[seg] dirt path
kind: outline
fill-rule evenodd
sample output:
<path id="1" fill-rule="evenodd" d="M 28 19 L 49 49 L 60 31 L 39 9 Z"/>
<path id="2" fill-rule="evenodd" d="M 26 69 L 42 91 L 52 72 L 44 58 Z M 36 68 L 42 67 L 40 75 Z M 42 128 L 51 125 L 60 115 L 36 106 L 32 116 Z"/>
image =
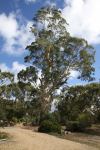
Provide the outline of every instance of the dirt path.
<path id="1" fill-rule="evenodd" d="M 57 138 L 56 137 L 41 133 L 37 133 L 33 132 L 30 130 L 23 129 L 15 127 L 14 128 L 10 128 L 0 129 L 0 131 L 3 131 L 9 133 L 12 137 L 13 135 L 12 141 L 4 142 L 5 143 L 0 142 L 0 150 L 98 150 L 96 149 L 83 144 L 81 144 L 74 142 Z"/>

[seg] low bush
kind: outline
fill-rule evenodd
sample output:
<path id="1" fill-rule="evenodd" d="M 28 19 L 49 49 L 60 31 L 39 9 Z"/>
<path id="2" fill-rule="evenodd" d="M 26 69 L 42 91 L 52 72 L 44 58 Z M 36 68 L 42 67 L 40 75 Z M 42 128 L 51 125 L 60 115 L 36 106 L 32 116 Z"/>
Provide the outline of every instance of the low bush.
<path id="1" fill-rule="evenodd" d="M 59 133 L 60 135 L 61 131 L 61 126 L 56 122 L 55 122 L 48 120 L 44 120 L 43 123 L 42 121 L 38 130 L 39 132 L 50 133 Z"/>
<path id="2" fill-rule="evenodd" d="M 7 127 L 8 125 L 8 121 L 2 120 L 0 120 L 0 127 Z"/>
<path id="3" fill-rule="evenodd" d="M 68 121 L 66 124 L 66 130 L 74 132 L 78 132 L 83 131 L 88 127 L 91 126 L 92 122 L 92 116 L 89 114 L 83 113 L 79 115 L 76 121 Z"/>
<path id="4" fill-rule="evenodd" d="M 77 119 L 78 122 L 85 128 L 91 126 L 91 125 L 93 122 L 93 116 L 89 113 L 83 113 L 79 114 L 79 115 Z"/>
<path id="5" fill-rule="evenodd" d="M 77 121 L 68 121 L 66 124 L 66 130 L 69 131 L 74 132 L 81 131 L 81 127 L 82 128 L 80 123 Z"/>
<path id="6" fill-rule="evenodd" d="M 8 137 L 7 133 L 1 132 L 0 133 L 0 139 L 4 139 L 8 138 Z"/>

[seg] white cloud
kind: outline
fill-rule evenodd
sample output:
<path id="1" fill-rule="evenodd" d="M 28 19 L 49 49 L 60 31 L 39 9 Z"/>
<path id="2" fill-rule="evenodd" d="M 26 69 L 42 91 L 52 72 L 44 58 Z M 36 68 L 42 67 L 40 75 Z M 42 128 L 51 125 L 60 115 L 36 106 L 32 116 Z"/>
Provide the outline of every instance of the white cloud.
<path id="1" fill-rule="evenodd" d="M 12 67 L 11 70 L 13 73 L 17 73 L 21 71 L 21 70 L 26 68 L 27 67 L 23 64 L 20 64 L 20 63 L 16 61 L 12 63 Z"/>
<path id="2" fill-rule="evenodd" d="M 9 67 L 4 63 L 0 63 L 0 69 L 3 71 L 9 71 L 15 74 L 16 74 L 21 71 L 21 70 L 26 68 L 26 65 L 22 64 L 17 61 L 15 61 L 13 62 L 11 67 Z"/>
<path id="3" fill-rule="evenodd" d="M 47 5 L 52 6 L 50 7 L 56 6 L 56 2 L 51 1 L 53 2 L 50 1 L 52 0 L 46 0 L 45 5 Z"/>
<path id="4" fill-rule="evenodd" d="M 31 3 L 36 2 L 36 0 L 25 0 L 26 3 Z"/>
<path id="5" fill-rule="evenodd" d="M 12 14 L 11 14 L 8 16 L 7 17 L 4 13 L 0 15 L 0 32 L 1 36 L 3 36 L 8 39 L 14 37 L 15 37 L 16 33 L 17 28 L 18 30 L 18 25 L 14 15 Z"/>
<path id="6" fill-rule="evenodd" d="M 9 69 L 5 63 L 1 63 L 0 65 L 0 69 L 4 72 L 5 71 L 9 71 Z"/>
<path id="7" fill-rule="evenodd" d="M 55 2 L 52 0 L 53 1 L 49 0 L 45 0 L 43 2 L 45 7 L 46 6 L 56 6 L 56 2 Z M 34 2 L 40 2 L 42 0 L 23 0 L 27 3 L 26 4 L 36 3 Z"/>
<path id="8" fill-rule="evenodd" d="M 25 65 L 18 62 L 19 61 L 15 61 L 13 62 L 11 67 L 8 67 L 5 63 L 1 63 L 0 65 L 0 69 L 3 71 L 8 71 L 14 74 L 15 76 L 15 81 L 17 81 L 17 73 L 19 73 L 23 68 L 25 70 L 27 66 L 25 66 Z"/>
<path id="9" fill-rule="evenodd" d="M 71 80 L 78 77 L 79 76 L 79 72 L 74 70 L 71 70 L 70 73 L 69 79 Z"/>
<path id="10" fill-rule="evenodd" d="M 100 14 L 100 0 L 65 0 L 65 6 L 62 10 L 63 15 L 66 19 L 69 24 L 69 30 L 72 36 L 77 36 L 87 39 L 89 43 L 96 44 L 100 43 L 100 18 L 99 20 Z"/>
<path id="11" fill-rule="evenodd" d="M 4 51 L 9 54 L 11 54 L 18 55 L 23 53 L 26 46 L 32 42 L 34 38 L 31 32 L 29 32 L 31 25 L 32 27 L 32 22 L 30 21 L 28 21 L 19 14 L 10 13 L 7 17 L 7 15 L 3 13 L 4 14 L 0 14 L 0 37 L 3 38 L 4 43 L 2 49 L 2 51 Z M 23 23 L 22 21 L 23 19 Z"/>

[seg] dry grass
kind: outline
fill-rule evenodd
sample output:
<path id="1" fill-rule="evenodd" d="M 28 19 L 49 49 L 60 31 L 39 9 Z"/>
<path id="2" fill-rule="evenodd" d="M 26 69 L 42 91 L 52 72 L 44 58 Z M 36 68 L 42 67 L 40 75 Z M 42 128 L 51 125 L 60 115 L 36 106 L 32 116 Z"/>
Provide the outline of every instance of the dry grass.
<path id="1" fill-rule="evenodd" d="M 0 130 L 8 133 L 12 136 L 13 136 L 13 137 L 12 141 L 4 142 L 5 143 L 0 143 L 0 150 L 99 150 L 96 148 L 75 142 L 70 141 L 58 138 L 50 135 L 39 133 L 33 132 L 30 130 L 22 129 L 18 127 L 14 127 L 16 128 L 10 128 L 0 129 Z"/>
<path id="2" fill-rule="evenodd" d="M 68 134 L 64 136 L 60 137 L 71 141 L 77 142 L 83 144 L 90 145 L 90 146 L 98 148 L 100 150 L 100 136 L 86 134 L 84 133 L 71 133 L 73 134 Z"/>
<path id="3" fill-rule="evenodd" d="M 93 147 L 98 148 L 100 150 L 100 124 L 96 124 L 86 130 L 84 133 L 72 133 L 64 135 L 59 136 L 61 135 L 54 135 L 57 136 L 64 139 L 76 142 L 83 144 L 89 145 Z"/>

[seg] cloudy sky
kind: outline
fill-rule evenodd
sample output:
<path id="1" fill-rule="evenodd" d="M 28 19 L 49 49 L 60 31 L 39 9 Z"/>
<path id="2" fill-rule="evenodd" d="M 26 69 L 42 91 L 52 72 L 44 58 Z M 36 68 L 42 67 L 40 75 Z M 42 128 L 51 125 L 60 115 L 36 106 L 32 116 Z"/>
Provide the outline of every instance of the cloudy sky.
<path id="1" fill-rule="evenodd" d="M 69 24 L 69 25 L 68 29 L 72 36 L 76 36 L 84 38 L 91 44 L 95 47 L 96 51 L 96 61 L 94 65 L 95 65 L 96 71 L 95 73 L 96 81 L 98 81 L 100 77 L 100 49 L 99 51 L 100 45 L 100 16 L 99 18 L 100 12 L 100 0 L 49 0 L 0 0 L 0 68 L 4 71 L 9 71 L 9 70 L 14 73 L 18 72 L 22 69 L 26 67 L 26 65 L 24 62 L 24 58 L 26 51 L 25 52 L 25 47 L 32 42 L 33 38 L 34 38 L 30 31 L 30 27 L 32 26 L 32 19 L 37 10 L 41 7 L 48 4 L 56 5 L 57 7 L 61 9 L 63 15 L 66 19 Z M 72 72 L 72 76 L 73 76 L 69 82 L 71 84 L 79 84 L 82 83 L 74 78 L 78 75 L 77 74 L 76 72 Z"/>

